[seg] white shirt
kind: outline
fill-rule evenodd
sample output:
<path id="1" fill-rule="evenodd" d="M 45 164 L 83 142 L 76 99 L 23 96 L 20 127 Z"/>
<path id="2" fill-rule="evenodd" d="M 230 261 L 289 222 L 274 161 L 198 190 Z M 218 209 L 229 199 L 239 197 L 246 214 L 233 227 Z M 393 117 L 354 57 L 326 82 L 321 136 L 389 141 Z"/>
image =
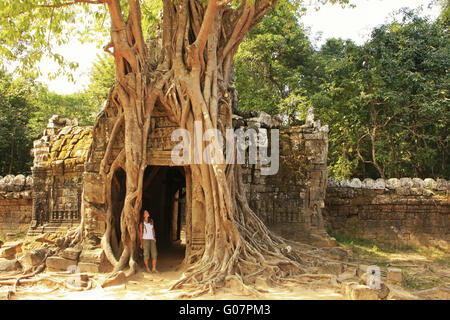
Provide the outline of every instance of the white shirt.
<path id="1" fill-rule="evenodd" d="M 144 221 L 143 224 L 143 239 L 150 240 L 155 240 L 154 235 L 153 229 L 153 225 Z"/>

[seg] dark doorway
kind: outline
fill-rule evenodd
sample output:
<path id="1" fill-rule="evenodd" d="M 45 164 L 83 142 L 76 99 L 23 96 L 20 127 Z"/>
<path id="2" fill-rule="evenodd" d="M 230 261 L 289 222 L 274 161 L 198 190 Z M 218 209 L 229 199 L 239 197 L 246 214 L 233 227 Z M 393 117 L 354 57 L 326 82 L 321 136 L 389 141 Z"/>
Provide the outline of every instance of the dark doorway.
<path id="1" fill-rule="evenodd" d="M 155 227 L 157 240 L 158 258 L 159 269 L 162 271 L 174 262 L 184 258 L 185 246 L 185 235 L 184 231 L 185 225 L 185 175 L 183 167 L 154 166 L 150 166 L 145 169 L 143 181 L 142 208 L 148 210 L 155 223 Z M 169 263 L 165 266 L 165 262 Z"/>
<path id="2" fill-rule="evenodd" d="M 126 174 L 123 169 L 119 168 L 114 174 L 111 183 L 111 200 L 112 220 L 111 245 L 117 259 L 120 255 L 122 250 L 121 243 L 121 235 L 120 220 L 121 214 L 124 204 L 126 193 Z"/>

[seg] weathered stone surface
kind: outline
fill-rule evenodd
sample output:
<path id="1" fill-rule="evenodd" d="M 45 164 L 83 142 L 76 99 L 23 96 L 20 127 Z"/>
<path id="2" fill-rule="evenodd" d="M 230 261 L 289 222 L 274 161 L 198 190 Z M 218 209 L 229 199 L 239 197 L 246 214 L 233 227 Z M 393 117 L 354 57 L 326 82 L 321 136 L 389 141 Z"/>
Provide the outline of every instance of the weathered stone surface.
<path id="1" fill-rule="evenodd" d="M 27 230 L 31 221 L 32 211 L 32 196 L 30 187 L 25 184 L 26 177 L 22 175 L 15 176 L 9 175 L 0 180 L 0 233 L 12 233 L 16 234 L 19 232 Z M 6 179 L 7 184 L 4 183 Z"/>
<path id="2" fill-rule="evenodd" d="M 405 188 L 409 188 L 413 187 L 414 184 L 411 178 L 407 178 L 405 177 L 400 179 L 401 187 Z"/>
<path id="3" fill-rule="evenodd" d="M 34 181 L 32 176 L 27 176 L 26 179 L 25 187 L 28 189 L 31 189 L 33 187 L 33 183 Z"/>
<path id="4" fill-rule="evenodd" d="M 402 270 L 398 268 L 388 268 L 387 273 L 387 281 L 401 284 L 403 280 Z"/>
<path id="5" fill-rule="evenodd" d="M 363 187 L 369 189 L 373 189 L 375 184 L 375 181 L 374 180 L 370 178 L 367 178 L 363 180 Z"/>
<path id="6" fill-rule="evenodd" d="M 355 178 L 353 179 L 352 179 L 349 185 L 349 187 L 356 188 L 360 188 L 362 187 L 362 183 L 359 178 Z"/>
<path id="7" fill-rule="evenodd" d="M 337 187 L 339 186 L 339 182 L 338 180 L 333 178 L 329 178 L 328 181 L 327 186 L 330 187 Z"/>
<path id="8" fill-rule="evenodd" d="M 349 183 L 345 180 L 329 185 L 328 184 L 325 202 L 324 218 L 327 228 L 339 234 L 402 245 L 431 245 L 437 243 L 444 248 L 448 248 L 450 223 L 450 202 L 447 195 L 450 189 L 438 190 L 437 184 L 430 189 L 423 188 L 432 185 L 433 179 L 424 179 L 422 188 L 421 179 L 402 178 L 385 180 L 385 189 L 381 180 L 374 181 L 370 179 L 365 179 L 362 188 L 358 188 L 357 183 Z M 441 182 L 442 187 L 448 183 Z"/>
<path id="9" fill-rule="evenodd" d="M 106 260 L 106 257 L 103 250 L 100 248 L 92 250 L 83 250 L 80 255 L 79 257 L 79 261 L 82 262 L 86 262 L 98 264 Z"/>
<path id="10" fill-rule="evenodd" d="M 22 249 L 23 242 L 12 242 L 8 243 L 5 243 L 0 250 L 0 258 L 11 259 L 15 258 L 16 254 L 22 251 L 21 247 Z"/>
<path id="11" fill-rule="evenodd" d="M 112 266 L 107 259 L 102 249 L 95 249 L 91 250 L 83 250 L 79 257 L 79 265 L 81 270 L 81 266 L 87 270 L 96 270 L 95 272 L 108 272 L 112 271 Z M 93 272 L 95 271 L 88 271 Z"/>
<path id="12" fill-rule="evenodd" d="M 103 204 L 105 201 L 103 181 L 99 174 L 91 173 L 84 173 L 83 178 L 84 176 L 84 197 L 87 201 L 98 204 Z"/>
<path id="13" fill-rule="evenodd" d="M 100 273 L 100 266 L 97 264 L 85 262 L 79 262 L 78 265 L 80 272 L 93 273 Z"/>
<path id="14" fill-rule="evenodd" d="M 278 174 L 266 176 L 262 174 L 262 168 L 260 164 L 243 166 L 243 179 L 249 206 L 272 231 L 286 238 L 306 242 L 318 246 L 335 246 L 335 239 L 326 235 L 322 213 L 327 182 L 327 167 L 326 162 L 328 149 L 327 144 L 328 139 L 327 132 L 315 126 L 315 120 L 310 125 L 298 126 L 280 130 L 280 166 Z"/>
<path id="15" fill-rule="evenodd" d="M 344 267 L 342 263 L 332 262 L 330 262 L 322 266 L 320 266 L 318 272 L 320 273 L 329 274 L 333 274 L 338 275 L 344 272 Z"/>
<path id="16" fill-rule="evenodd" d="M 368 286 L 359 284 L 351 284 L 347 290 L 346 292 L 346 296 L 345 297 L 350 300 L 379 300 L 379 297 L 377 291 L 369 288 Z"/>
<path id="17" fill-rule="evenodd" d="M 61 255 L 62 257 L 67 259 L 76 261 L 80 255 L 81 251 L 81 249 L 71 248 L 68 248 L 64 249 Z"/>
<path id="18" fill-rule="evenodd" d="M 386 187 L 389 189 L 396 189 L 402 186 L 399 179 L 395 178 L 391 178 L 386 181 Z"/>
<path id="19" fill-rule="evenodd" d="M 4 272 L 9 271 L 14 271 L 19 269 L 20 267 L 20 266 L 19 262 L 15 259 L 7 260 L 9 259 L 1 259 L 0 257 L 0 271 Z"/>
<path id="20" fill-rule="evenodd" d="M 29 271 L 38 266 L 41 265 L 44 259 L 46 254 L 46 250 L 44 249 L 39 249 L 28 252 L 19 260 L 19 261 L 22 266 L 23 270 Z"/>
<path id="21" fill-rule="evenodd" d="M 416 188 L 420 188 L 420 189 L 425 187 L 425 184 L 423 180 L 419 178 L 414 178 L 412 179 L 413 183 L 413 187 Z"/>
<path id="22" fill-rule="evenodd" d="M 435 189 L 437 185 L 436 181 L 435 180 L 430 178 L 426 178 L 425 180 L 424 178 L 424 187 L 430 189 Z"/>
<path id="23" fill-rule="evenodd" d="M 281 120 L 277 117 L 273 117 L 266 113 L 262 111 L 259 111 L 257 117 L 247 119 L 247 123 L 248 122 L 250 126 L 255 125 L 258 127 L 267 128 L 279 128 L 282 124 Z"/>
<path id="24" fill-rule="evenodd" d="M 18 192 L 23 190 L 25 186 L 26 178 L 24 175 L 18 175 L 14 177 L 13 182 L 13 191 Z"/>
<path id="25" fill-rule="evenodd" d="M 444 191 L 449 189 L 449 184 L 446 180 L 442 179 L 438 179 L 437 181 L 436 190 L 440 191 Z"/>
<path id="26" fill-rule="evenodd" d="M 52 257 L 48 257 L 46 261 L 46 265 L 49 271 L 66 271 L 70 268 L 69 267 L 73 266 L 77 264 L 75 261 L 55 256 L 50 256 Z"/>
<path id="27" fill-rule="evenodd" d="M 377 292 L 378 291 L 370 289 L 367 285 L 360 284 L 357 282 L 344 282 L 341 286 L 341 292 L 345 299 L 350 300 L 379 300 L 379 297 Z"/>
<path id="28" fill-rule="evenodd" d="M 386 184 L 384 179 L 377 179 L 374 184 L 373 187 L 375 189 L 381 190 L 386 188 Z"/>

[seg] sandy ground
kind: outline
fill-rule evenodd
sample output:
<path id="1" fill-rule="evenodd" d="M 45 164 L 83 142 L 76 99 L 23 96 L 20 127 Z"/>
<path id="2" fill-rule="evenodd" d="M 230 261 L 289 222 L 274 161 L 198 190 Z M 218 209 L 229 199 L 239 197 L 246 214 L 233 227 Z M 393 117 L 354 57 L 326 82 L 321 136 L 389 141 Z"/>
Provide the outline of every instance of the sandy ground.
<path id="1" fill-rule="evenodd" d="M 133 276 L 126 284 L 103 288 L 95 285 L 91 290 L 76 292 L 50 282 L 43 281 L 36 285 L 24 284 L 18 286 L 16 295 L 12 296 L 12 300 L 60 300 L 64 299 L 77 300 L 178 300 L 184 292 L 180 290 L 169 290 L 170 286 L 182 277 L 182 271 L 178 270 L 184 254 L 184 247 L 180 246 L 159 253 L 158 266 L 159 273 L 152 274 L 142 271 Z M 195 299 L 201 300 L 205 299 L 212 300 L 314 300 L 342 300 L 343 296 L 332 288 L 316 288 L 300 287 L 296 285 L 290 285 L 283 287 L 270 287 L 258 297 L 247 295 L 240 295 L 225 288 L 221 289 L 214 295 L 203 295 Z M 43 276 L 66 281 L 68 277 L 59 273 L 45 272 Z M 0 298 L 4 298 L 10 286 L 0 286 Z M 100 284 L 105 278 L 105 274 L 98 274 L 93 277 Z M 1 276 L 7 276 L 4 272 Z"/>
<path id="2" fill-rule="evenodd" d="M 184 256 L 185 246 L 181 243 L 174 246 L 160 250 L 158 258 L 158 267 L 159 273 L 153 275 L 141 270 L 124 284 L 103 288 L 99 285 L 106 278 L 107 274 L 96 274 L 90 275 L 93 284 L 91 290 L 81 291 L 73 291 L 60 284 L 46 280 L 33 284 L 22 283 L 17 288 L 17 293 L 10 298 L 14 300 L 122 300 L 168 300 L 183 299 L 184 290 L 170 290 L 170 288 L 183 274 L 180 266 Z M 351 262 L 361 264 L 382 266 L 382 273 L 384 277 L 388 267 L 395 267 L 403 269 L 404 283 L 401 289 L 414 294 L 428 288 L 443 287 L 450 288 L 450 269 L 448 263 L 436 260 L 427 255 L 411 252 L 406 252 L 386 254 L 382 257 L 363 258 L 355 257 Z M 331 286 L 310 287 L 294 284 L 281 287 L 266 287 L 263 293 L 258 297 L 242 294 L 223 287 L 213 295 L 206 294 L 194 299 L 223 300 L 344 300 L 343 296 L 338 289 Z M 58 280 L 63 283 L 73 276 L 65 273 L 45 272 L 38 277 L 45 277 Z M 0 300 L 5 299 L 7 292 L 13 287 L 9 285 L 0 285 Z M 445 295 L 422 297 L 426 299 L 448 299 L 448 290 Z M 1 272 L 0 279 L 21 274 Z"/>

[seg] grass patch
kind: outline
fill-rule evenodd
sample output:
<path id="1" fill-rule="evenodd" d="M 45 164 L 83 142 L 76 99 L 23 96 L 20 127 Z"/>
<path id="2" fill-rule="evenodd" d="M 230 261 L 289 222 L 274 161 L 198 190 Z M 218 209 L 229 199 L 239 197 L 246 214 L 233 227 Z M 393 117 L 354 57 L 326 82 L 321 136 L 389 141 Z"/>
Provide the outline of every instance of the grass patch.
<path id="1" fill-rule="evenodd" d="M 424 290 L 432 288 L 439 286 L 445 286 L 447 285 L 445 281 L 440 280 L 439 278 L 433 277 L 425 277 L 421 274 L 414 274 L 407 272 L 403 272 L 403 286 L 408 289 L 415 290 Z"/>
<path id="2" fill-rule="evenodd" d="M 437 246 L 399 246 L 389 243 L 376 242 L 372 240 L 365 239 L 339 234 L 332 232 L 327 232 L 336 239 L 338 245 L 352 248 L 354 252 L 358 254 L 359 258 L 366 259 L 375 259 L 379 263 L 389 263 L 390 257 L 394 254 L 418 254 L 423 256 L 432 261 L 446 266 L 450 266 L 450 256 L 449 251 Z"/>

